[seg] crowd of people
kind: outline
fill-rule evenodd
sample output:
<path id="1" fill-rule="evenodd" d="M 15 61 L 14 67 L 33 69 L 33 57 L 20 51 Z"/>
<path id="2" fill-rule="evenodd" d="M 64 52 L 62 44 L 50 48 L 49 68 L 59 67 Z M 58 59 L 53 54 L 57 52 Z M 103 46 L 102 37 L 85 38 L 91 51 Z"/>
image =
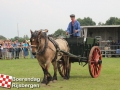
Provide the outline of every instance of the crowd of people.
<path id="1" fill-rule="evenodd" d="M 14 40 L 16 41 L 7 40 L 3 41 L 0 45 L 0 59 L 15 59 L 24 58 L 28 58 L 29 55 L 31 58 L 35 58 L 34 57 L 32 54 L 32 50 L 29 44 L 30 43 L 25 40 L 24 42 L 18 42 L 18 39 Z"/>

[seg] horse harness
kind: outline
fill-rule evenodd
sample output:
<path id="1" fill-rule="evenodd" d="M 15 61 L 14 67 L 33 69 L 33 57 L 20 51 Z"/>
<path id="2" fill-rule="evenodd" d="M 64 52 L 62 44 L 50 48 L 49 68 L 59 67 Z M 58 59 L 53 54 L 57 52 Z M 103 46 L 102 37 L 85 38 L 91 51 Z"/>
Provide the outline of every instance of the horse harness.
<path id="1" fill-rule="evenodd" d="M 52 38 L 48 37 L 48 39 L 52 42 L 56 49 L 56 53 L 54 59 L 51 61 L 53 62 L 57 59 L 57 55 L 60 49 L 58 43 L 54 40 Z"/>
<path id="2" fill-rule="evenodd" d="M 45 39 L 45 43 L 44 47 L 42 51 L 41 52 L 40 47 L 36 47 L 38 48 L 38 50 L 37 54 L 39 55 L 43 55 L 45 52 L 47 47 L 48 48 L 49 47 L 53 52 L 54 50 L 48 46 L 48 40 L 50 40 L 52 42 L 56 49 L 56 51 L 54 59 L 51 61 L 53 62 L 57 59 L 57 55 L 60 49 L 58 43 L 50 37 L 47 37 L 46 35 Z M 41 41 L 41 38 L 42 37 L 38 38 L 38 42 L 40 45 Z"/>

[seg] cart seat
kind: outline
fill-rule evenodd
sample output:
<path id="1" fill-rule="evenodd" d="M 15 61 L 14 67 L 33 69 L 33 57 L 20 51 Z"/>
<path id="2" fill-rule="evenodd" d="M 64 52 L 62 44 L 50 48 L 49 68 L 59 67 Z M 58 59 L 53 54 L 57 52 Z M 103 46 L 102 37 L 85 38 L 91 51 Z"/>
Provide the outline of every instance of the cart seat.
<path id="1" fill-rule="evenodd" d="M 84 38 L 82 37 L 75 37 L 73 38 L 65 38 L 65 39 L 68 43 L 69 44 L 83 44 L 84 42 Z"/>

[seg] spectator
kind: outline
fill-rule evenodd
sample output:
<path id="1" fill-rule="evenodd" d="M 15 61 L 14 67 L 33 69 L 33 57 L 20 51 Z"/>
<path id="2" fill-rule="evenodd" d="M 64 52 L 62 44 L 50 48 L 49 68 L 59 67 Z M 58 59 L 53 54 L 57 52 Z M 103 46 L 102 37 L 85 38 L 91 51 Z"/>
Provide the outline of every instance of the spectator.
<path id="1" fill-rule="evenodd" d="M 12 59 L 12 48 L 13 48 L 10 42 L 8 42 L 8 47 L 7 45 L 8 51 L 8 59 Z"/>
<path id="2" fill-rule="evenodd" d="M 8 42 L 6 40 L 5 44 L 6 48 L 6 59 L 9 59 L 9 55 L 8 48 Z"/>
<path id="3" fill-rule="evenodd" d="M 113 40 L 112 39 L 111 45 L 111 49 L 115 50 L 119 48 L 116 46 L 118 44 Z"/>
<path id="4" fill-rule="evenodd" d="M 14 42 L 11 41 L 11 47 L 12 45 L 11 52 L 11 57 L 13 60 L 14 56 L 14 50 L 13 46 Z"/>
<path id="5" fill-rule="evenodd" d="M 27 40 L 28 48 L 29 51 L 30 46 Z M 28 54 L 29 56 L 29 52 L 28 50 Z"/>
<path id="6" fill-rule="evenodd" d="M 13 44 L 12 43 L 13 49 L 12 54 L 14 59 L 15 58 L 16 60 L 16 51 L 17 45 L 15 40 Z"/>
<path id="7" fill-rule="evenodd" d="M 20 48 L 20 52 L 19 55 L 22 59 L 23 55 L 23 43 L 21 42 L 19 48 Z"/>
<path id="8" fill-rule="evenodd" d="M 16 39 L 16 43 L 15 54 L 15 59 L 17 59 L 18 58 L 19 60 L 19 53 L 20 51 L 18 39 Z"/>
<path id="9" fill-rule="evenodd" d="M 24 42 L 23 48 L 24 46 L 23 50 L 24 54 L 24 58 L 27 58 L 28 54 L 28 45 L 26 39 Z"/>
<path id="10" fill-rule="evenodd" d="M 2 45 L 0 45 L 0 59 L 2 59 Z"/>
<path id="11" fill-rule="evenodd" d="M 112 39 L 111 45 L 116 45 L 117 43 L 113 40 Z"/>
<path id="12" fill-rule="evenodd" d="M 2 44 L 2 49 L 3 47 L 2 54 L 2 59 L 6 59 L 6 54 L 7 50 L 6 47 L 7 49 L 5 42 L 5 40 Z"/>

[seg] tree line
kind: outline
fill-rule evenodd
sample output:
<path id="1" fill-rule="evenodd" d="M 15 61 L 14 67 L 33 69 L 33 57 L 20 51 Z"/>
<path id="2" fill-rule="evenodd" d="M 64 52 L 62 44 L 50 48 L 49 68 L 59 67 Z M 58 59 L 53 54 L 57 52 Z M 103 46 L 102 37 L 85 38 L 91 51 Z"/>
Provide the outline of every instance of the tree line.
<path id="1" fill-rule="evenodd" d="M 93 19 L 89 17 L 84 17 L 83 19 L 79 18 L 76 20 L 81 23 L 79 24 L 82 26 L 88 26 L 97 25 L 95 21 L 91 20 Z M 98 25 L 120 25 L 120 18 L 115 17 L 111 17 L 107 20 L 106 21 L 105 23 L 101 22 L 98 23 Z M 53 34 L 51 34 L 48 36 L 52 36 L 56 37 L 61 36 L 65 37 L 66 35 L 65 36 L 66 31 L 62 29 L 60 29 L 56 30 Z M 15 36 L 15 37 L 10 39 L 13 41 L 17 39 L 21 42 L 25 40 L 25 39 L 28 40 L 29 40 L 29 37 L 26 35 L 22 36 L 24 37 L 19 37 Z M 1 35 L 0 34 L 0 39 L 5 40 L 6 40 L 6 37 L 5 37 Z M 67 27 L 67 26 L 66 25 L 66 27 Z"/>
<path id="2" fill-rule="evenodd" d="M 29 35 L 23 35 L 25 36 L 21 37 L 16 36 L 13 38 L 8 39 L 14 41 L 18 39 L 19 42 L 24 42 L 22 41 L 27 40 L 31 39 L 27 36 Z M 7 38 L 1 35 L 0 36 L 0 40 L 7 40 Z"/>

